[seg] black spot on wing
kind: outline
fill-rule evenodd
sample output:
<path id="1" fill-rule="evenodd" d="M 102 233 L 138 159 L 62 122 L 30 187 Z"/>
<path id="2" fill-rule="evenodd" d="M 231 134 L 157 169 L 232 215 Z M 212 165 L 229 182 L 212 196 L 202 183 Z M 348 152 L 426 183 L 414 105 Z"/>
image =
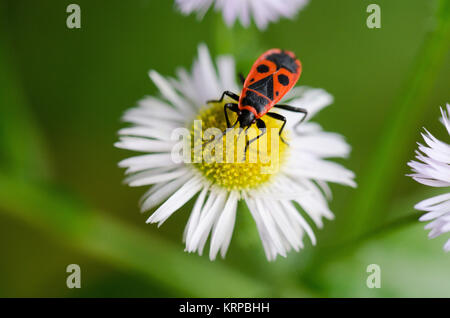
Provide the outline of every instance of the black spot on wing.
<path id="1" fill-rule="evenodd" d="M 282 53 L 274 53 L 267 56 L 266 59 L 276 64 L 278 70 L 282 68 L 286 69 L 292 73 L 297 73 L 298 71 L 298 66 L 296 63 L 296 59 L 293 58 L 289 55 L 285 53 L 281 52 Z"/>
<path id="2" fill-rule="evenodd" d="M 273 85 L 274 87 L 273 75 L 270 75 L 250 85 L 249 88 L 254 90 L 269 98 L 269 99 L 273 100 Z"/>
<path id="3" fill-rule="evenodd" d="M 289 78 L 285 75 L 283 74 L 279 74 L 281 75 L 278 75 L 278 80 L 280 84 L 284 86 L 288 86 L 290 81 L 289 82 Z"/>
<path id="4" fill-rule="evenodd" d="M 260 73 L 267 73 L 269 71 L 269 67 L 266 65 L 264 64 L 262 64 L 257 67 L 257 72 Z"/>

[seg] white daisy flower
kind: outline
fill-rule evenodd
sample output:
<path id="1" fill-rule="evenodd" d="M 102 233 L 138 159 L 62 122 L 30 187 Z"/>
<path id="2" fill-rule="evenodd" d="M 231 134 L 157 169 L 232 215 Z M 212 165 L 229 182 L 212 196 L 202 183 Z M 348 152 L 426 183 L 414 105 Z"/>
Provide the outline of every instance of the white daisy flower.
<path id="1" fill-rule="evenodd" d="M 192 131 L 194 119 L 201 119 L 205 128 L 214 126 L 223 129 L 226 125 L 223 113 L 223 103 L 206 106 L 206 100 L 217 99 L 224 90 L 239 92 L 235 79 L 235 62 L 230 56 L 224 56 L 217 58 L 217 71 L 206 46 L 199 45 L 199 55 L 190 73 L 184 69 L 178 69 L 178 79 L 166 78 L 153 70 L 148 73 L 161 93 L 161 97 L 147 97 L 140 101 L 138 106 L 127 111 L 123 118 L 133 126 L 119 130 L 120 140 L 115 145 L 120 148 L 147 153 L 121 161 L 118 166 L 127 168 L 126 173 L 130 175 L 125 181 L 131 186 L 153 186 L 142 196 L 141 211 L 156 210 L 148 219 L 146 223 L 156 223 L 160 225 L 195 196 L 195 202 L 183 236 L 187 251 L 202 253 L 210 236 L 210 259 L 214 260 L 219 251 L 224 258 L 233 234 L 238 200 L 245 200 L 256 224 L 268 260 L 274 260 L 278 254 L 285 256 L 290 249 L 298 251 L 304 246 L 303 239 L 305 233 L 315 245 L 317 240 L 305 215 L 320 229 L 323 225 L 323 218 L 330 219 L 334 217 L 326 201 L 332 197 L 328 181 L 354 187 L 354 174 L 340 165 L 326 159 L 333 157 L 347 157 L 351 149 L 340 134 L 326 132 L 317 124 L 309 121 L 317 112 L 332 102 L 332 96 L 323 90 L 304 87 L 297 87 L 291 90 L 283 101 L 292 105 L 306 108 L 309 113 L 304 123 L 299 126 L 298 133 L 288 133 L 290 146 L 280 143 L 278 162 L 279 170 L 272 174 L 262 173 L 265 163 L 260 162 L 228 163 L 195 163 L 173 162 L 171 152 L 179 140 L 172 140 L 171 133 L 176 127 L 185 127 Z M 301 115 L 284 112 L 288 119 L 287 131 L 291 129 Z M 277 120 L 265 119 L 267 128 L 279 127 Z"/>
<path id="2" fill-rule="evenodd" d="M 416 152 L 416 159 L 419 161 L 412 161 L 408 163 L 414 173 L 410 175 L 416 181 L 425 185 L 435 187 L 450 187 L 450 145 L 437 139 L 429 132 L 426 129 L 422 136 L 426 145 L 419 144 L 419 148 Z M 419 219 L 421 221 L 432 221 L 424 227 L 430 230 L 429 237 L 434 238 L 444 233 L 450 232 L 450 193 L 439 195 L 420 202 L 415 207 L 415 209 L 428 212 Z M 449 119 L 450 105 L 446 104 L 447 112 L 441 108 L 442 117 L 441 121 L 450 135 L 450 121 Z M 450 251 L 450 238 L 443 247 L 446 252 Z"/>
<path id="3" fill-rule="evenodd" d="M 240 20 L 241 24 L 247 28 L 250 24 L 251 16 L 253 16 L 255 23 L 260 30 L 265 29 L 269 23 L 278 21 L 280 17 L 293 18 L 299 10 L 306 6 L 309 0 L 176 0 L 176 3 L 182 13 L 187 15 L 196 12 L 201 19 L 211 6 L 214 6 L 217 11 L 222 11 L 224 20 L 228 26 L 232 26 L 236 20 Z"/>

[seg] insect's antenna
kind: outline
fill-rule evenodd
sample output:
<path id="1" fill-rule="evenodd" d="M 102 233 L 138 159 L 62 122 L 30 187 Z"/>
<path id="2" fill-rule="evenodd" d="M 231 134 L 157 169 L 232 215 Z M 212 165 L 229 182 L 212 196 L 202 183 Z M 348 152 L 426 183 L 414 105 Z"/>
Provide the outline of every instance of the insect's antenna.
<path id="1" fill-rule="evenodd" d="M 203 143 L 203 147 L 207 145 L 208 144 L 213 141 L 217 141 L 224 137 L 227 133 L 230 130 L 234 128 L 235 128 L 238 123 L 238 120 L 236 120 L 236 121 L 231 127 L 227 128 L 222 132 L 220 136 L 214 138 Z"/>

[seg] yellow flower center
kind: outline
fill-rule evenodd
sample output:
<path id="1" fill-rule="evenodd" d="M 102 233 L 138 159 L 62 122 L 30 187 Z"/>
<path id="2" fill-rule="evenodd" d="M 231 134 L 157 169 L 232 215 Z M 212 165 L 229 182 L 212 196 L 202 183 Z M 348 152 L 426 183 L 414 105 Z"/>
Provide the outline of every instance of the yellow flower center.
<path id="1" fill-rule="evenodd" d="M 255 124 L 245 130 L 239 128 L 239 124 L 222 136 L 221 132 L 227 128 L 224 112 L 224 103 L 214 103 L 211 107 L 202 110 L 192 125 L 191 136 L 194 140 L 192 153 L 193 165 L 208 179 L 213 183 L 229 190 L 238 190 L 255 188 L 269 181 L 279 170 L 280 166 L 286 158 L 288 153 L 288 147 L 280 138 L 279 133 L 282 122 L 267 116 L 263 117 L 266 127 L 266 133 L 249 145 L 246 152 L 245 147 L 247 142 L 260 135 L 263 131 L 258 129 Z M 231 124 L 236 122 L 237 116 L 234 112 L 228 111 Z M 288 143 L 287 132 L 283 130 L 282 137 Z"/>

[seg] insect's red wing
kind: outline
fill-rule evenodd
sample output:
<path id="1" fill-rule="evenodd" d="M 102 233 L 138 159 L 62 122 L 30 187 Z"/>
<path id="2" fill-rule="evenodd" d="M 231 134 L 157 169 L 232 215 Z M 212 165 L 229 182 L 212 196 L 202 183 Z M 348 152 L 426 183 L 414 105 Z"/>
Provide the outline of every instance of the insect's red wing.
<path id="1" fill-rule="evenodd" d="M 266 77 L 271 74 L 275 73 L 277 69 L 275 63 L 266 60 L 266 57 L 271 54 L 280 51 L 277 49 L 271 49 L 260 56 L 254 63 L 250 71 L 245 80 L 244 87 L 245 88 L 258 81 Z M 265 72 L 261 72 L 263 71 L 262 67 L 258 71 L 258 67 L 263 66 L 264 65 L 267 67 Z"/>
<path id="2" fill-rule="evenodd" d="M 300 62 L 291 51 L 283 51 L 279 49 L 271 49 L 260 56 L 253 65 L 250 72 L 247 77 L 244 84 L 245 88 L 258 81 L 272 74 L 274 79 L 273 100 L 273 104 L 279 102 L 282 98 L 296 83 L 301 75 L 302 67 Z M 297 67 L 297 71 L 291 71 L 283 67 L 279 68 L 275 62 L 267 59 L 274 54 L 284 54 L 289 56 L 294 62 Z"/>
<path id="3" fill-rule="evenodd" d="M 279 102 L 291 88 L 295 85 L 298 80 L 300 76 L 299 73 L 292 73 L 287 70 L 283 68 L 282 68 L 275 74 L 274 75 L 274 98 L 273 103 L 275 104 Z M 287 85 L 286 82 L 286 77 L 288 80 Z"/>

